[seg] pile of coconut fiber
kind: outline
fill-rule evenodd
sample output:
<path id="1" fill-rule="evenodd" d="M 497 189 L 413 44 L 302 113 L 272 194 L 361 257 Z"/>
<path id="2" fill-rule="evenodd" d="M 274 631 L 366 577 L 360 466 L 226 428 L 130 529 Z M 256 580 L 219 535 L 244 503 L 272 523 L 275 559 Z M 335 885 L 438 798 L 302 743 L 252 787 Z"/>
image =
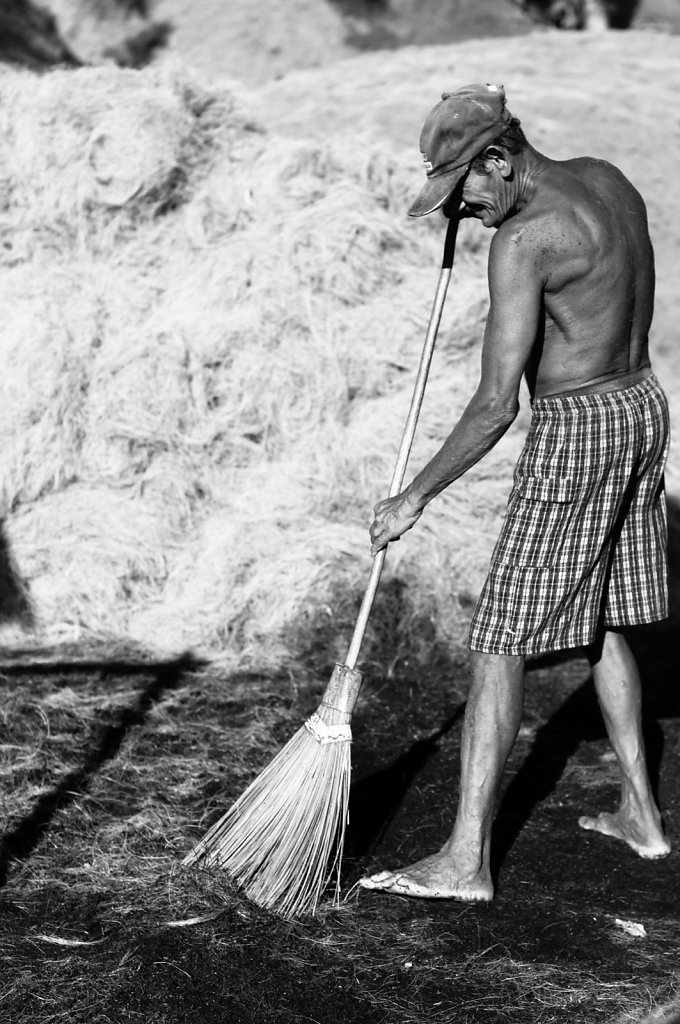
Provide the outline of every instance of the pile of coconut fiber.
<path id="1" fill-rule="evenodd" d="M 259 668 L 304 655 L 320 638 L 335 646 L 339 661 L 370 569 L 367 529 L 373 504 L 386 495 L 434 295 L 445 225 L 442 217 L 414 231 L 404 213 L 422 175 L 416 160 L 355 133 L 324 142 L 286 138 L 267 131 L 235 84 L 204 85 L 179 67 L 138 71 L 104 68 L 54 72 L 46 76 L 7 70 L 0 74 L 0 254 L 4 283 L 0 299 L 0 431 L 5 585 L 20 597 L 0 604 L 5 645 L 126 644 L 155 656 L 187 652 Z M 499 462 L 507 463 L 512 437 L 458 497 L 444 497 L 407 545 L 393 545 L 388 573 L 407 584 L 409 600 L 399 612 L 399 635 L 408 642 L 410 622 L 430 621 L 448 640 L 462 637 L 469 594 L 477 591 L 508 482 L 495 486 Z M 414 459 L 422 460 L 445 435 L 473 388 L 479 357 L 470 353 L 485 315 L 484 253 L 463 232 Z M 454 545 L 441 545 L 442 533 L 456 537 Z"/>

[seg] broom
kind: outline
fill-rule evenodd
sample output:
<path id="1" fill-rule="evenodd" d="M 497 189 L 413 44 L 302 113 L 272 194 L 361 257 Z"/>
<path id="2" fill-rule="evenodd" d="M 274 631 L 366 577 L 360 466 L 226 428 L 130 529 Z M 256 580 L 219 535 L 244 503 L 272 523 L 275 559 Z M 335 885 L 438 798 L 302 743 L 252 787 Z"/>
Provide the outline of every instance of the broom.
<path id="1" fill-rule="evenodd" d="M 220 820 L 216 822 L 181 863 L 185 866 L 198 864 L 223 868 L 252 901 L 284 917 L 314 914 L 320 897 L 335 874 L 334 903 L 340 902 L 340 867 L 348 811 L 351 768 L 351 716 L 363 679 L 356 665 L 386 556 L 385 547 L 376 554 L 345 663 L 336 665 L 319 707 Z M 458 218 L 449 218 L 442 265 L 410 407 L 388 496 L 400 493 L 423 399 L 432 355 L 452 269 Z"/>

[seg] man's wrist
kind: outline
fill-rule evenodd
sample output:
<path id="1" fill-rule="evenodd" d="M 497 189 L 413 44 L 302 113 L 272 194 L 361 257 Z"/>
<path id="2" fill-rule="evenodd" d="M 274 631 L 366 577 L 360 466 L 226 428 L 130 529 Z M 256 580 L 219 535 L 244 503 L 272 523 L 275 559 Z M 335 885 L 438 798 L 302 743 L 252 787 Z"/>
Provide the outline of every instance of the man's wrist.
<path id="1" fill-rule="evenodd" d="M 408 486 L 404 493 L 404 497 L 409 508 L 413 514 L 421 514 L 427 503 L 427 501 L 423 495 L 418 492 L 414 492 Z"/>

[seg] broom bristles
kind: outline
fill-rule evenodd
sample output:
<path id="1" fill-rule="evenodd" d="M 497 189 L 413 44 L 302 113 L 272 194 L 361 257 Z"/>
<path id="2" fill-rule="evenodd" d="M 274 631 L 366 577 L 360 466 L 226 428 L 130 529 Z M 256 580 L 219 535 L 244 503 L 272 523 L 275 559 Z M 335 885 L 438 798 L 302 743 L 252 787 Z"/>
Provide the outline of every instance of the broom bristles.
<path id="1" fill-rule="evenodd" d="M 349 718 L 361 684 L 360 672 L 337 665 L 320 707 L 186 857 L 183 866 L 200 865 L 222 867 L 254 902 L 283 916 L 314 914 L 321 896 L 335 875 L 334 901 L 337 905 L 340 893 L 340 868 L 348 811 L 351 769 L 351 734 Z"/>

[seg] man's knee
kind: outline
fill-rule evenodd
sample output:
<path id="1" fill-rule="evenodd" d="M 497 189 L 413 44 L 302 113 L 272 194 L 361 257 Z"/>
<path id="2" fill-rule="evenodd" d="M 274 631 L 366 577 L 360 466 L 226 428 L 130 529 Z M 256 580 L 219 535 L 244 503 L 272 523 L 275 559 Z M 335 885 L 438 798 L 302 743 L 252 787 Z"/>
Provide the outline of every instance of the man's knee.
<path id="1" fill-rule="evenodd" d="M 474 680 L 480 683 L 487 680 L 510 681 L 523 677 L 525 659 L 524 655 L 512 655 L 492 654 L 484 652 L 471 651 L 471 661 Z"/>
<path id="2" fill-rule="evenodd" d="M 628 642 L 623 628 L 607 627 L 602 627 L 593 642 L 587 649 L 587 657 L 592 668 L 608 656 L 626 653 L 630 650 Z"/>

